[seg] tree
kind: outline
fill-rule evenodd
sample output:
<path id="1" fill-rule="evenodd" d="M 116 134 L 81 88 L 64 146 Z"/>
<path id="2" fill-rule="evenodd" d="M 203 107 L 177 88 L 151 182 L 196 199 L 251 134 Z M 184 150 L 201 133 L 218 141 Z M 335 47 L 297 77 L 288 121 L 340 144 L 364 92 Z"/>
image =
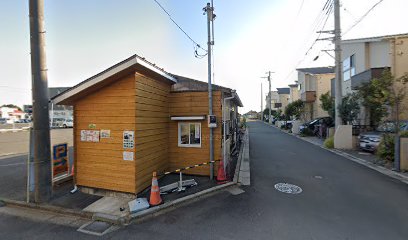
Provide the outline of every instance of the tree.
<path id="1" fill-rule="evenodd" d="M 358 117 L 358 115 L 360 111 L 359 96 L 354 93 L 350 93 L 343 97 L 341 104 L 338 107 L 339 113 L 342 120 L 343 124 L 352 124 Z"/>
<path id="2" fill-rule="evenodd" d="M 269 116 L 269 108 L 265 108 L 263 111 L 263 118 L 266 116 L 270 117 Z M 276 114 L 276 110 L 271 110 L 271 116 L 274 116 Z"/>
<path id="3" fill-rule="evenodd" d="M 287 105 L 284 113 L 288 121 L 292 117 L 294 117 L 296 119 L 300 119 L 301 116 L 304 110 L 304 103 L 302 100 L 299 100 L 292 102 Z"/>
<path id="4" fill-rule="evenodd" d="M 406 95 L 406 86 L 408 82 L 408 74 L 406 74 L 401 77 L 396 79 L 388 68 L 383 71 L 382 75 L 378 78 L 373 78 L 370 82 L 362 84 L 358 91 L 361 98 L 363 106 L 368 110 L 370 118 L 370 125 L 377 126 L 379 125 L 383 118 L 389 115 L 389 107 L 393 110 L 394 115 L 394 119 L 396 122 L 396 126 L 399 126 L 399 115 L 402 110 L 402 104 Z"/>
<path id="5" fill-rule="evenodd" d="M 329 115 L 331 117 L 334 119 L 335 117 L 335 102 L 334 97 L 331 96 L 329 91 L 327 93 L 320 95 L 319 100 L 320 98 L 321 104 L 322 109 L 326 111 Z"/>
<path id="6" fill-rule="evenodd" d="M 19 106 L 12 104 L 5 104 L 1 106 L 0 107 L 17 108 L 19 111 L 23 111 L 22 110 Z"/>

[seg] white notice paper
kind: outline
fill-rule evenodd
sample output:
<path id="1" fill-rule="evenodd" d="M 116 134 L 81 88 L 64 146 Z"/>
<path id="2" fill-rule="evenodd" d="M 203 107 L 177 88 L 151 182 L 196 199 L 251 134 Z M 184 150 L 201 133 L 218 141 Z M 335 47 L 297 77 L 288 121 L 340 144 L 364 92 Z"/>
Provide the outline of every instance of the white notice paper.
<path id="1" fill-rule="evenodd" d="M 133 161 L 134 159 L 134 153 L 132 152 L 128 152 L 124 151 L 123 154 L 123 160 L 128 161 Z"/>

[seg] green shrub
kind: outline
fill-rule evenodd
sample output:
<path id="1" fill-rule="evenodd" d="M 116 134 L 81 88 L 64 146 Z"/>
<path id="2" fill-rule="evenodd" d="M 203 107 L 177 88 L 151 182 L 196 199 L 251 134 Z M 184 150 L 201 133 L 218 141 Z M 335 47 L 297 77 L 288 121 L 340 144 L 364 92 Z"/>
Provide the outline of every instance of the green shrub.
<path id="1" fill-rule="evenodd" d="M 394 151 L 395 147 L 394 136 L 390 134 L 385 134 L 382 139 L 377 149 L 376 155 L 380 158 L 384 160 L 390 161 L 394 161 Z"/>
<path id="2" fill-rule="evenodd" d="M 408 137 L 408 131 L 404 131 L 400 133 L 400 137 Z"/>
<path id="3" fill-rule="evenodd" d="M 324 145 L 326 148 L 333 149 L 334 147 L 334 136 L 328 138 L 324 141 Z"/>

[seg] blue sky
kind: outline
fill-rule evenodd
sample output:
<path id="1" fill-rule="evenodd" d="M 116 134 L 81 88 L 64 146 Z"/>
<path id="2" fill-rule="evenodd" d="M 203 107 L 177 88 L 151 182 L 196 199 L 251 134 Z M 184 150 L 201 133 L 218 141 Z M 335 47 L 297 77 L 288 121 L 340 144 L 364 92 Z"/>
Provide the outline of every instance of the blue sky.
<path id="1" fill-rule="evenodd" d="M 136 53 L 142 56 L 173 73 L 207 81 L 207 60 L 194 58 L 193 45 L 156 4 L 153 0 L 61 0 L 55 1 L 45 0 L 46 45 L 49 86 L 72 86 L 118 62 Z M 317 62 L 311 61 L 323 49 L 331 47 L 329 42 L 318 42 L 306 57 L 305 53 L 317 35 L 313 30 L 313 24 L 326 0 L 259 0 L 255 1 L 231 0 L 214 0 L 216 10 L 214 55 L 215 83 L 236 89 L 245 105 L 244 111 L 260 109 L 260 78 L 268 70 L 274 71 L 272 87 L 284 87 L 296 80 L 296 75 L 294 71 L 296 67 L 325 66 L 333 64 L 332 60 L 323 53 Z M 2 31 L 0 42 L 0 63 L 2 74 L 0 81 L 0 104 L 13 103 L 20 105 L 31 102 L 31 88 L 28 5 L 28 0 L 1 0 L 0 5 L 0 27 Z M 408 32 L 408 26 L 402 20 L 405 14 L 404 9 L 408 9 L 408 0 L 385 0 L 372 13 L 344 37 L 349 38 Z M 199 0 L 158 0 L 191 37 L 206 48 L 206 18 L 201 12 L 207 1 Z M 342 0 L 342 27 L 346 29 L 378 0 L 353 1 Z M 332 15 L 325 29 L 331 29 L 333 25 Z"/>

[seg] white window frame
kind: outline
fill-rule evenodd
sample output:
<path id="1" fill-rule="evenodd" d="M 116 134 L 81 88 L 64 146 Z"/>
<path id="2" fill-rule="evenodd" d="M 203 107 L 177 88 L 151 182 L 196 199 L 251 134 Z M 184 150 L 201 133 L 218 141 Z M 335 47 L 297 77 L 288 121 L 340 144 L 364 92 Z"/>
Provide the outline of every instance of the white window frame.
<path id="1" fill-rule="evenodd" d="M 178 125 L 178 146 L 181 147 L 197 148 L 201 148 L 202 142 L 202 130 L 201 123 L 199 122 L 179 122 Z M 200 131 L 200 144 L 182 144 L 181 141 L 181 125 L 185 124 L 188 124 L 190 130 L 190 124 L 199 125 Z M 190 138 L 189 140 L 190 143 Z M 190 137 L 190 135 L 188 136 Z"/>

